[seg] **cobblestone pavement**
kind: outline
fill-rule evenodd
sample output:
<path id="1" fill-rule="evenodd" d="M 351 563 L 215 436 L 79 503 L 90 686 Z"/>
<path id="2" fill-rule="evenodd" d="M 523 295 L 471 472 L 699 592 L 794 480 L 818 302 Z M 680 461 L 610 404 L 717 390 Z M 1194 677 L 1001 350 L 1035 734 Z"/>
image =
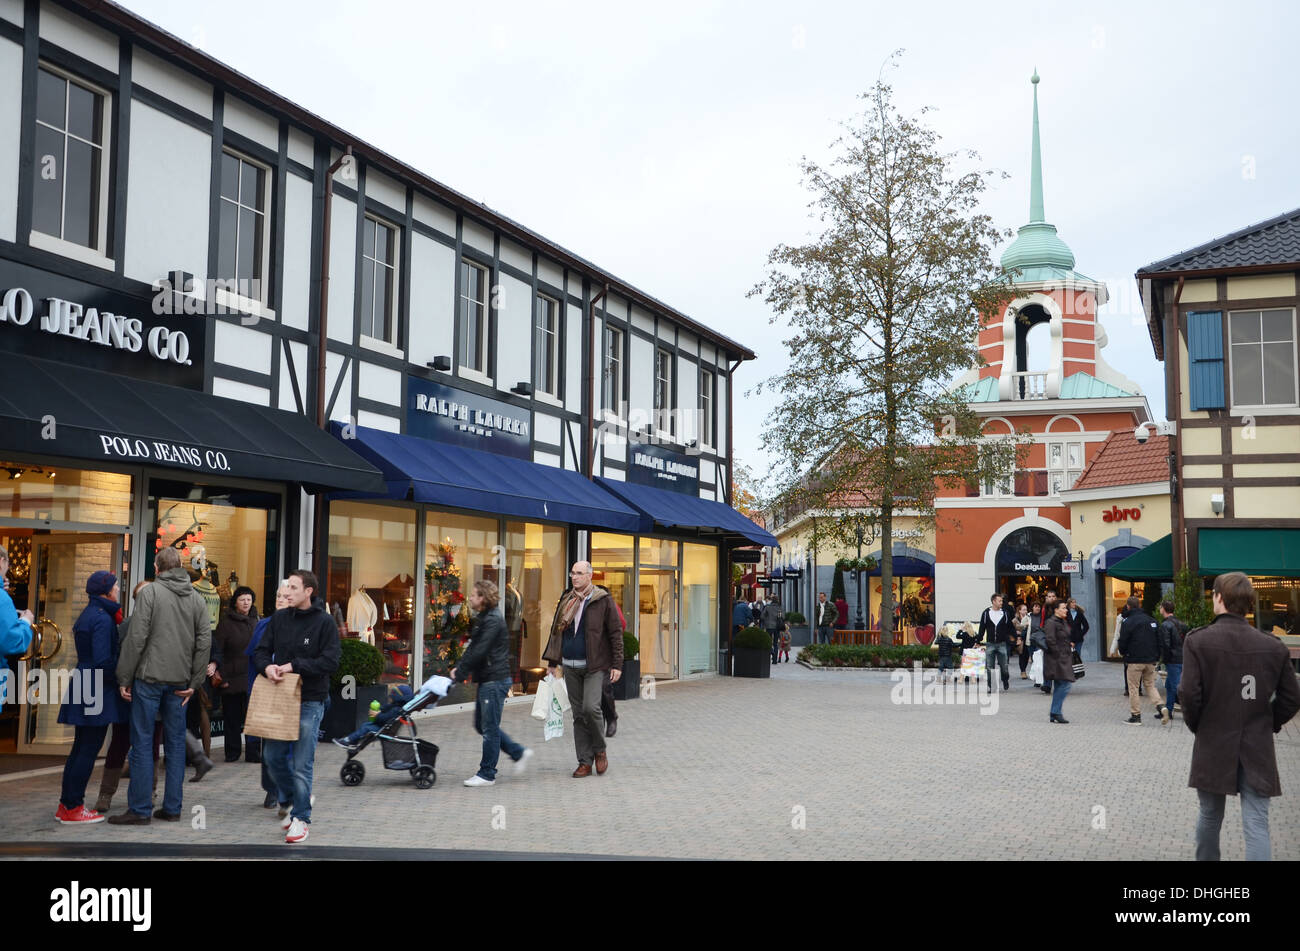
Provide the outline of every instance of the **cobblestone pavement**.
<path id="1" fill-rule="evenodd" d="M 1146 708 L 1142 726 L 1129 726 L 1118 666 L 1093 664 L 1064 704 L 1069 726 L 1048 724 L 1048 699 L 1017 675 L 992 716 L 975 705 L 905 705 L 892 702 L 893 685 L 887 672 L 812 671 L 791 663 L 777 666 L 770 680 L 719 678 L 658 685 L 655 698 L 623 703 L 606 776 L 575 780 L 570 722 L 564 738 L 545 743 L 526 703 L 507 707 L 503 726 L 537 752 L 527 775 L 515 777 L 507 760 L 495 787 L 468 790 L 460 783 L 476 770 L 480 746 L 467 713 L 423 718 L 421 730 L 441 746 L 436 786 L 418 791 L 406 774 L 382 770 L 377 748 L 363 752 L 367 776 L 359 788 L 339 784 L 342 752 L 328 743 L 318 749 L 312 834 L 302 849 L 328 845 L 741 859 L 1191 859 L 1197 796 L 1186 785 L 1193 739 L 1179 718 L 1167 729 Z M 0 836 L 9 843 L 129 842 L 224 846 L 283 842 L 273 811 L 262 809 L 257 765 L 221 764 L 200 783 L 185 785 L 185 814 L 202 805 L 207 827 L 155 822 L 148 828 L 66 827 L 52 822 L 61 780 L 57 772 L 0 781 Z M 1284 796 L 1271 803 L 1274 859 L 1300 860 L 1300 721 L 1292 721 L 1276 739 Z M 1236 797 L 1230 799 L 1223 831 L 1223 858 L 1244 857 Z M 87 793 L 93 803 L 98 770 Z"/>

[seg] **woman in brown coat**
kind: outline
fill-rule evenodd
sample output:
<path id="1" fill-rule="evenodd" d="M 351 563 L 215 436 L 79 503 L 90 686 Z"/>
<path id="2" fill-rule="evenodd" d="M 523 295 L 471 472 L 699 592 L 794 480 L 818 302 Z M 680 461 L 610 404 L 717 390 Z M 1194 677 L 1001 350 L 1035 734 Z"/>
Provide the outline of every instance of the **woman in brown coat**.
<path id="1" fill-rule="evenodd" d="M 224 718 L 225 760 L 231 762 L 238 760 L 241 754 L 241 740 L 248 703 L 248 661 L 245 651 L 258 621 L 258 615 L 254 605 L 255 596 L 252 588 L 241 586 L 236 589 L 229 605 L 213 633 L 214 646 L 218 644 L 222 661 L 219 666 L 220 684 L 214 683 L 214 687 L 219 687 Z"/>
<path id="2" fill-rule="evenodd" d="M 1043 678 L 1052 684 L 1052 698 L 1049 722 L 1065 724 L 1069 722 L 1062 715 L 1063 703 L 1075 680 L 1071 644 L 1071 630 L 1068 618 L 1068 602 L 1059 601 L 1054 604 L 1054 613 L 1045 623 L 1046 648 L 1043 660 Z"/>

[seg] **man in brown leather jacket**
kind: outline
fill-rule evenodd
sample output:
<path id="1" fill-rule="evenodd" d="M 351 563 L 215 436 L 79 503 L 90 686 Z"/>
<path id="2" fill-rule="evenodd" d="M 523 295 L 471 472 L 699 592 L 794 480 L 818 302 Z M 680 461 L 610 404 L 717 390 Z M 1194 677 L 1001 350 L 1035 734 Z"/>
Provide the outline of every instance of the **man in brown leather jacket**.
<path id="1" fill-rule="evenodd" d="M 555 676 L 563 669 L 567 693 L 573 710 L 575 744 L 579 765 L 572 775 L 576 778 L 590 776 L 594 765 L 597 774 L 603 774 L 608 767 L 601 703 L 602 690 L 607 672 L 611 683 L 619 681 L 623 660 L 623 626 L 612 598 L 603 590 L 592 585 L 592 567 L 586 560 L 574 563 L 570 573 L 572 586 L 560 599 L 553 619 L 549 640 L 542 656 L 548 662 L 550 675 Z"/>
<path id="2" fill-rule="evenodd" d="M 1216 577 L 1213 590 L 1214 622 L 1189 633 L 1183 643 L 1183 678 L 1177 691 L 1186 724 L 1195 735 L 1189 786 L 1198 790 L 1200 809 L 1196 830 L 1196 860 L 1219 860 L 1219 834 L 1224 815 L 1225 795 L 1240 794 L 1246 860 L 1269 860 L 1271 853 L 1268 819 L 1269 798 L 1282 795 L 1273 737 L 1300 709 L 1300 688 L 1285 645 L 1275 637 L 1253 628 L 1244 616 L 1255 609 L 1255 593 L 1248 576 L 1235 572 Z"/>

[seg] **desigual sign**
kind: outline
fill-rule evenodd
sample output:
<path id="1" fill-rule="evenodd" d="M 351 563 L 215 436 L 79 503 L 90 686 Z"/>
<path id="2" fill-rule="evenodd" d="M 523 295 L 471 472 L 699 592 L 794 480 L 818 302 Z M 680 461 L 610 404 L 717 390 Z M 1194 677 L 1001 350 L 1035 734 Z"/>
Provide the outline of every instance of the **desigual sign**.
<path id="1" fill-rule="evenodd" d="M 9 260 L 0 260 L 0 350 L 172 385 L 202 389 L 208 318 L 180 313 L 156 313 L 152 291 L 142 285 L 139 294 L 80 281 Z"/>

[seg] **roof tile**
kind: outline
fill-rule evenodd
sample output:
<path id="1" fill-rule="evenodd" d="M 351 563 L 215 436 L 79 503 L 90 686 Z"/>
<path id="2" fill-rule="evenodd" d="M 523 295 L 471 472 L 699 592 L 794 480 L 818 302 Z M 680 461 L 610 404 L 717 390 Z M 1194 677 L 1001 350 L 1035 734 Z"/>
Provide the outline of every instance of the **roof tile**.
<path id="1" fill-rule="evenodd" d="M 1201 245 L 1145 266 L 1138 271 L 1139 278 L 1145 274 L 1175 271 L 1195 271 L 1293 264 L 1300 262 L 1300 208 L 1223 236 Z"/>
<path id="2" fill-rule="evenodd" d="M 1169 436 L 1153 435 L 1143 444 L 1135 440 L 1133 429 L 1113 431 L 1073 486 L 1074 490 L 1113 487 L 1165 481 L 1169 475 L 1167 457 L 1169 450 Z"/>

